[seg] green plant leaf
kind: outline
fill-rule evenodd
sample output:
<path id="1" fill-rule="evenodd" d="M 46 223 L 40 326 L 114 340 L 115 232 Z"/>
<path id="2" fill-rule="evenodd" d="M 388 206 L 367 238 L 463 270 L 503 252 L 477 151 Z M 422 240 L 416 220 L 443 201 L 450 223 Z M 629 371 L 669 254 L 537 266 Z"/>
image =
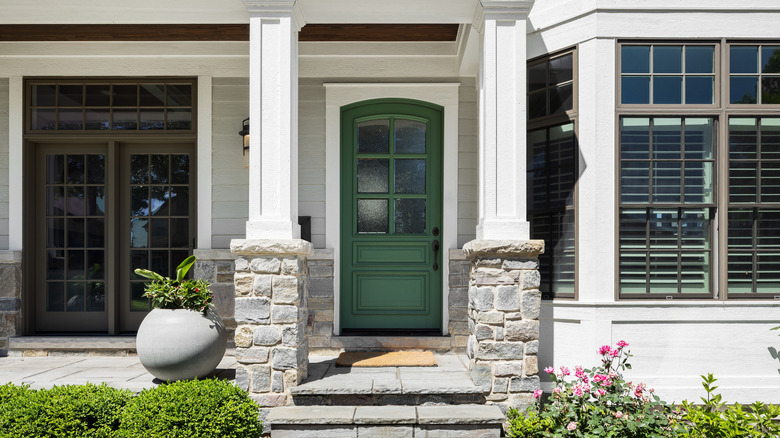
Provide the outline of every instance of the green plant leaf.
<path id="1" fill-rule="evenodd" d="M 155 272 L 149 270 L 141 269 L 140 268 L 133 271 L 138 275 L 152 280 L 163 281 L 166 279 L 163 276 Z"/>
<path id="2" fill-rule="evenodd" d="M 176 281 L 181 282 L 184 278 L 191 267 L 196 261 L 196 258 L 193 254 L 182 261 L 177 268 L 177 276 Z"/>

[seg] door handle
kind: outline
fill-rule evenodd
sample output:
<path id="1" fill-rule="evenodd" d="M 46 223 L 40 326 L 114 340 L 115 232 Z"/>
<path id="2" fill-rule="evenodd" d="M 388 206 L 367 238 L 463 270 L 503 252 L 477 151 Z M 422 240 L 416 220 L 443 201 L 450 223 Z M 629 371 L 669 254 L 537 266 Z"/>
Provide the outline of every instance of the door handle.
<path id="1" fill-rule="evenodd" d="M 433 270 L 436 271 L 438 270 L 438 253 L 440 248 L 440 244 L 438 240 L 434 240 L 431 245 L 431 247 L 434 253 L 434 257 Z"/>

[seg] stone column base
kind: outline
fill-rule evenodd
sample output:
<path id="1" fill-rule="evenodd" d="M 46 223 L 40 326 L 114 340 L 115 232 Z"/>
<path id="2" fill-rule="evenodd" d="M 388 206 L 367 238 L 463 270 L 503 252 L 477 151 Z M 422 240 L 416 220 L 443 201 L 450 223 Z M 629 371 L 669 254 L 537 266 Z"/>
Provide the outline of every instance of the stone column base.
<path id="1" fill-rule="evenodd" d="M 289 404 L 289 390 L 307 377 L 309 345 L 306 334 L 308 314 L 306 299 L 308 279 L 307 259 L 313 252 L 312 243 L 299 239 L 286 240 L 232 240 L 231 251 L 236 254 L 234 282 L 236 296 L 234 317 L 236 322 L 235 340 L 238 365 L 236 371 L 236 384 L 246 390 L 263 408 Z"/>
<path id="2" fill-rule="evenodd" d="M 22 288 L 21 251 L 0 251 L 0 357 L 5 357 L 8 353 L 8 338 L 12 336 L 17 336 L 22 334 L 22 307 L 21 296 Z"/>
<path id="3" fill-rule="evenodd" d="M 538 374 L 539 316 L 541 301 L 538 255 L 544 251 L 544 240 L 516 241 L 492 240 L 475 240 L 464 244 L 463 251 L 470 261 L 468 301 L 468 310 L 470 334 L 467 349 L 472 380 L 483 388 L 487 401 L 498 405 L 505 411 L 510 407 L 522 409 L 533 403 L 533 392 L 541 387 Z"/>

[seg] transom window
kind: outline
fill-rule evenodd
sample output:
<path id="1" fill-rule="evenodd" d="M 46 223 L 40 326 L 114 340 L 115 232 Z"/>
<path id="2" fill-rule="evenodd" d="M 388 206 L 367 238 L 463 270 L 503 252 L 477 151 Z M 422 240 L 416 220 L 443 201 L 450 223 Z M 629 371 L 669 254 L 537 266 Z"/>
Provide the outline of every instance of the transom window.
<path id="1" fill-rule="evenodd" d="M 532 119 L 549 115 L 565 113 L 573 109 L 574 105 L 574 52 L 570 51 L 565 53 L 530 62 L 527 69 L 528 91 L 528 118 Z"/>
<path id="2" fill-rule="evenodd" d="M 620 53 L 621 77 L 621 104 L 705 104 L 710 105 L 715 103 L 715 80 L 716 62 L 714 45 L 677 45 L 647 44 L 623 44 Z"/>
<path id="3" fill-rule="evenodd" d="M 33 131 L 146 131 L 188 131 L 193 130 L 193 82 L 184 80 L 143 82 L 109 81 L 75 82 L 30 81 L 28 99 L 29 103 L 28 130 Z"/>
<path id="4" fill-rule="evenodd" d="M 729 50 L 730 84 L 730 104 L 780 104 L 780 45 L 731 45 Z"/>

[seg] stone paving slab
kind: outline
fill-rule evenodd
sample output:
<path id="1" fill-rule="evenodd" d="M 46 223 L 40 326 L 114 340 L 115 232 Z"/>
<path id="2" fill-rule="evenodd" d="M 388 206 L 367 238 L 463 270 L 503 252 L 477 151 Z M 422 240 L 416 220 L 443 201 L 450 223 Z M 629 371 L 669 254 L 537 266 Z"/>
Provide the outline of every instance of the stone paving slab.
<path id="1" fill-rule="evenodd" d="M 352 424 L 356 408 L 353 406 L 285 406 L 271 409 L 269 414 L 265 420 L 272 424 L 312 424 L 322 425 L 333 424 Z"/>
<path id="2" fill-rule="evenodd" d="M 417 408 L 418 424 L 487 424 L 502 423 L 505 418 L 500 409 L 494 405 L 451 405 L 447 406 L 421 406 Z"/>
<path id="3" fill-rule="evenodd" d="M 416 409 L 412 406 L 357 406 L 354 416 L 354 424 L 414 424 L 416 421 Z"/>

